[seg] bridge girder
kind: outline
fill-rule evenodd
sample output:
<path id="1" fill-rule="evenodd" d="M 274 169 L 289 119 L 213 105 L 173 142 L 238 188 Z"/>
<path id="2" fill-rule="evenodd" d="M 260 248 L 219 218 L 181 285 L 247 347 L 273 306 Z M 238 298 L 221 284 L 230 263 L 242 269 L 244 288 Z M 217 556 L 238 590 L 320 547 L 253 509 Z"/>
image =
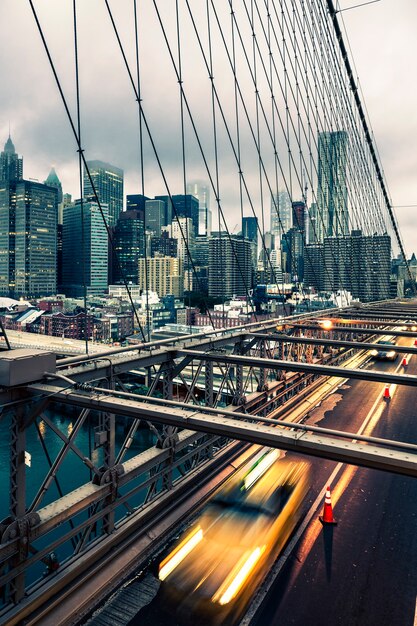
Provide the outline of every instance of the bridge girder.
<path id="1" fill-rule="evenodd" d="M 222 415 L 208 415 L 199 411 L 197 407 L 189 407 L 178 408 L 170 406 L 168 412 L 164 406 L 157 407 L 153 404 L 119 397 L 107 393 L 99 398 L 96 391 L 88 392 L 61 389 L 52 385 L 38 385 L 33 387 L 34 393 L 52 393 L 61 402 L 95 410 L 106 411 L 132 418 L 139 418 L 162 424 L 203 432 L 260 445 L 279 448 L 370 468 L 383 470 L 410 476 L 417 477 L 417 445 L 414 450 L 401 451 L 395 450 L 395 442 L 386 441 L 389 450 L 379 445 L 369 445 L 341 440 L 324 434 L 307 433 L 304 429 L 301 433 L 294 426 L 294 431 L 278 429 L 267 425 L 256 423 L 260 418 L 248 415 L 246 422 Z M 346 437 L 354 438 L 355 434 L 347 433 Z M 414 383 L 417 387 L 417 376 Z"/>

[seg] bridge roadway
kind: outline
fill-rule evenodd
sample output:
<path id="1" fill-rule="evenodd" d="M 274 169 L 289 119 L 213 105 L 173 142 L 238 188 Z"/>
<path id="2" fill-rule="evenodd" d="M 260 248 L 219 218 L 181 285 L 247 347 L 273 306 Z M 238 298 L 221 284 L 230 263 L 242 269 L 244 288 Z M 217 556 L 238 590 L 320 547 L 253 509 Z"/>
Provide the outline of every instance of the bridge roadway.
<path id="1" fill-rule="evenodd" d="M 324 626 L 328 624 L 340 624 L 344 626 L 416 626 L 417 558 L 417 481 L 372 470 L 321 462 L 319 484 L 325 485 L 324 477 L 338 470 L 332 481 L 334 514 L 338 521 L 337 527 L 322 528 L 315 515 L 289 559 L 278 564 L 279 575 L 267 594 L 265 606 L 251 623 L 257 626 L 285 624 Z M 416 443 L 415 416 L 415 391 L 397 386 L 389 403 L 380 400 L 381 385 L 354 381 L 342 393 L 342 403 L 333 395 L 315 414 L 323 427 L 337 427 L 343 420 L 343 427 L 365 419 L 365 433 L 380 437 L 393 438 Z M 399 363 L 378 363 L 378 368 L 390 371 L 403 368 Z M 411 357 L 407 373 L 417 375 L 417 358 Z"/>
<path id="2" fill-rule="evenodd" d="M 304 521 L 277 562 L 273 571 L 251 603 L 248 613 L 242 619 L 241 626 L 280 626 L 292 624 L 296 626 L 339 624 L 343 626 L 415 626 L 417 576 L 417 508 L 417 480 L 312 458 L 314 482 L 304 509 Z M 414 420 L 415 390 L 401 386 L 394 388 L 392 399 L 387 403 L 383 398 L 383 384 L 356 380 L 343 385 L 310 414 L 307 423 L 371 435 L 416 443 Z M 132 619 L 128 626 L 173 626 L 179 622 L 165 613 L 157 596 Z M 318 519 L 323 500 L 323 491 L 327 483 L 331 483 L 334 512 L 339 524 L 335 527 L 323 528 Z M 369 363 L 367 367 L 391 372 L 404 370 L 399 359 L 394 363 Z M 417 357 L 411 357 L 406 373 L 417 375 Z M 409 339 L 398 342 L 405 346 Z"/>
<path id="3" fill-rule="evenodd" d="M 44 335 L 22 331 L 16 331 L 7 329 L 7 336 L 12 348 L 20 348 L 37 349 L 50 351 L 64 355 L 80 355 L 85 354 L 85 341 L 69 338 Z M 109 345 L 98 343 L 90 342 L 88 344 L 89 354 L 96 354 L 109 350 Z"/>

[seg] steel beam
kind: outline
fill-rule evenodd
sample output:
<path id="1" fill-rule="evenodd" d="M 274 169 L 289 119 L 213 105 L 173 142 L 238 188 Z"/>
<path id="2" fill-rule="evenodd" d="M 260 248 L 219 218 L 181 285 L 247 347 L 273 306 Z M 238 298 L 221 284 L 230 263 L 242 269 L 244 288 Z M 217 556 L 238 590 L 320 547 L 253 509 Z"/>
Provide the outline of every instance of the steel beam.
<path id="1" fill-rule="evenodd" d="M 352 348 L 360 350 L 372 350 L 376 348 L 381 349 L 385 347 L 390 350 L 395 349 L 396 352 L 401 353 L 417 354 L 417 347 L 411 347 L 395 345 L 395 347 L 389 344 L 377 344 L 357 341 L 334 340 L 309 337 L 296 337 L 294 336 L 274 333 L 268 334 L 264 333 L 260 334 L 256 333 L 255 335 L 265 339 L 282 343 L 282 342 L 321 345 L 333 347 L 339 347 Z M 391 334 L 391 330 L 384 333 L 387 334 Z"/>
<path id="2" fill-rule="evenodd" d="M 394 374 L 371 370 L 351 369 L 342 367 L 316 364 L 311 364 L 281 360 L 271 359 L 262 359 L 258 357 L 239 356 L 235 355 L 219 354 L 214 355 L 197 352 L 181 351 L 183 355 L 193 354 L 196 360 L 206 360 L 221 361 L 228 364 L 235 363 L 240 363 L 245 366 L 264 367 L 275 370 L 297 371 L 315 373 L 320 375 L 333 376 L 344 378 L 350 378 L 380 382 L 387 384 L 397 383 L 412 386 L 417 386 L 417 376 L 400 374 Z"/>
<path id="3" fill-rule="evenodd" d="M 361 311 L 360 316 L 362 320 L 353 312 L 344 312 L 343 317 L 348 319 L 350 324 L 350 320 L 364 323 L 370 323 L 373 321 L 377 324 L 395 325 L 404 324 L 417 325 L 417 316 L 414 311 L 405 315 L 399 315 L 399 313 L 395 313 L 374 311 Z M 412 317 L 416 317 L 415 321 L 409 322 Z M 407 318 L 398 322 L 399 317 Z M 378 318 L 382 318 L 379 321 Z"/>
<path id="4" fill-rule="evenodd" d="M 401 331 L 390 329 L 382 330 L 384 329 L 354 327 L 346 326 L 334 326 L 328 330 L 324 328 L 318 323 L 314 325 L 310 324 L 287 324 L 285 324 L 286 328 L 290 326 L 296 329 L 301 328 L 299 329 L 315 330 L 327 333 L 340 332 L 356 334 L 381 335 L 404 336 L 406 337 L 417 338 L 417 332 Z M 397 326 L 401 326 L 400 322 Z M 384 323 L 380 324 L 384 326 Z"/>
<path id="5" fill-rule="evenodd" d="M 344 441 L 328 435 L 286 430 L 253 422 L 257 416 L 248 416 L 248 422 L 239 421 L 235 418 L 216 415 L 207 416 L 194 408 L 184 409 L 157 407 L 149 403 L 123 399 L 111 396 L 97 397 L 97 393 L 89 394 L 60 389 L 55 392 L 57 401 L 100 410 L 106 410 L 132 418 L 142 417 L 150 421 L 217 435 L 251 443 L 284 449 L 303 454 L 320 457 L 360 466 L 387 471 L 398 474 L 417 477 L 417 454 L 396 450 L 394 441 L 392 450 L 382 446 Z M 347 434 L 347 437 L 355 437 Z"/>

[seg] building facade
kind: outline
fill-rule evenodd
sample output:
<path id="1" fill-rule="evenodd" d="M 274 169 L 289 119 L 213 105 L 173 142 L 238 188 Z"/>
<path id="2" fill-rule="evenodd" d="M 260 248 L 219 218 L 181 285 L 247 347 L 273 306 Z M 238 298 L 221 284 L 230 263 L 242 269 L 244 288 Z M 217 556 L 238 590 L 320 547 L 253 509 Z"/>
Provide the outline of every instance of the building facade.
<path id="1" fill-rule="evenodd" d="M 14 145 L 9 134 L 9 136 L 4 146 L 4 150 L 0 153 L 0 181 L 8 181 L 23 180 L 23 157 L 19 157 L 15 150 Z"/>
<path id="2" fill-rule="evenodd" d="M 145 225 L 146 231 L 151 231 L 157 237 L 161 237 L 162 228 L 167 225 L 166 204 L 163 200 L 156 199 L 152 200 L 146 200 L 145 205 Z"/>
<path id="3" fill-rule="evenodd" d="M 292 204 L 292 218 L 294 227 L 301 231 L 305 238 L 306 228 L 306 207 L 304 201 L 293 201 Z"/>
<path id="4" fill-rule="evenodd" d="M 271 198 L 271 232 L 275 239 L 275 245 L 280 246 L 283 234 L 285 234 L 292 226 L 292 206 L 290 197 L 287 191 L 280 191 Z"/>
<path id="5" fill-rule="evenodd" d="M 157 256 L 153 258 L 140 259 L 138 267 L 138 284 L 144 290 L 153 291 L 157 293 L 160 298 L 169 294 L 178 297 L 182 297 L 184 289 L 183 284 L 183 269 L 181 259 L 177 258 L 161 256 Z"/>
<path id="6" fill-rule="evenodd" d="M 84 281 L 86 286 L 87 295 L 102 294 L 107 291 L 108 283 L 108 240 L 106 227 L 103 221 L 100 209 L 97 203 L 78 200 L 64 209 L 63 235 L 63 288 L 66 295 L 80 297 L 84 295 Z M 105 219 L 108 219 L 108 208 L 106 204 L 101 205 Z"/>
<path id="7" fill-rule="evenodd" d="M 187 194 L 189 194 L 197 199 L 199 203 L 199 210 L 198 231 L 195 235 L 202 236 L 208 236 L 211 234 L 212 220 L 212 216 L 210 208 L 210 191 L 209 186 L 201 182 L 194 181 L 187 184 Z"/>
<path id="8" fill-rule="evenodd" d="M 138 280 L 138 259 L 143 257 L 145 252 L 145 243 L 143 211 L 130 209 L 121 213 L 114 228 L 113 236 L 114 252 L 114 257 L 112 266 L 113 270 L 112 274 L 114 283 L 130 282 L 136 285 Z"/>
<path id="9" fill-rule="evenodd" d="M 325 237 L 323 244 L 312 244 L 305 247 L 305 270 L 304 285 L 312 287 L 318 291 L 330 292 L 347 291 L 351 293 L 354 298 L 364 302 L 368 302 L 390 298 L 391 248 L 391 240 L 389 235 L 385 234 L 381 235 L 363 236 L 361 231 L 357 230 L 345 237 Z"/>
<path id="10" fill-rule="evenodd" d="M 107 205 L 107 214 L 108 226 L 113 227 L 116 223 L 119 216 L 123 209 L 123 191 L 124 179 L 123 170 L 105 162 L 98 160 L 87 161 L 87 165 L 100 203 Z M 95 199 L 94 190 L 87 172 L 85 169 L 84 174 L 84 188 L 83 195 L 85 199 L 91 199 L 94 203 Z"/>
<path id="11" fill-rule="evenodd" d="M 210 238 L 209 249 L 209 296 L 229 298 L 234 295 L 238 296 L 242 296 L 246 295 L 251 287 L 252 275 L 252 253 L 250 241 L 246 240 L 241 237 L 221 233 Z"/>
<path id="12" fill-rule="evenodd" d="M 193 222 L 191 218 L 181 217 L 177 219 L 173 219 L 171 226 L 171 237 L 177 240 L 177 256 L 181 259 L 185 269 L 189 269 L 194 261 L 194 252 L 195 242 Z"/>
<path id="13" fill-rule="evenodd" d="M 176 218 L 189 218 L 192 223 L 192 232 L 194 237 L 197 237 L 199 233 L 199 200 L 191 194 L 172 195 L 173 209 L 172 222 Z"/>
<path id="14" fill-rule="evenodd" d="M 57 283 L 57 190 L 34 181 L 16 180 L 0 182 L 0 294 L 5 295 L 32 297 L 46 296 L 56 293 Z"/>
<path id="15" fill-rule="evenodd" d="M 318 181 L 317 202 L 319 215 L 317 220 L 318 242 L 322 243 L 325 237 L 341 237 L 349 235 L 349 222 L 346 173 L 348 144 L 348 134 L 344 131 L 318 133 Z"/>
<path id="16" fill-rule="evenodd" d="M 152 257 L 159 255 L 177 257 L 178 253 L 178 239 L 169 236 L 169 232 L 163 231 L 160 237 L 152 237 L 150 243 L 150 253 Z"/>
<path id="17" fill-rule="evenodd" d="M 126 210 L 134 210 L 144 212 L 145 210 L 145 203 L 149 198 L 141 194 L 131 194 L 126 196 Z"/>

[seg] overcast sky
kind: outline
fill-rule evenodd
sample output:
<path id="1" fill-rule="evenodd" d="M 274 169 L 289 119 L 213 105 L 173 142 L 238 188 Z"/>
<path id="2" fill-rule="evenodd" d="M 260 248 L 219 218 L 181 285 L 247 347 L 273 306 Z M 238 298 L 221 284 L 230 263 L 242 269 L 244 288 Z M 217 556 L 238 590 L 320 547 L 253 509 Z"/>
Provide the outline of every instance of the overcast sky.
<path id="1" fill-rule="evenodd" d="M 371 122 L 390 194 L 393 202 L 407 252 L 417 251 L 417 207 L 404 208 L 399 205 L 417 205 L 417 90 L 413 71 L 417 56 L 417 2 L 413 0 L 382 0 L 377 3 L 346 11 L 339 15 L 345 25 L 357 74 Z M 7 140 L 9 124 L 16 149 L 24 158 L 24 177 L 43 181 L 54 164 L 65 191 L 78 198 L 76 146 L 27 0 L 0 0 L 0 44 L 1 48 L 0 79 L 0 144 Z M 78 0 L 80 76 L 82 115 L 82 142 L 87 159 L 101 159 L 125 169 L 125 193 L 139 193 L 141 189 L 139 163 L 137 106 L 117 47 L 103 0 Z M 151 1 L 139 0 L 142 56 L 141 61 L 143 105 L 151 125 L 171 193 L 183 193 L 180 125 L 173 125 L 172 118 L 179 119 L 178 86 Z M 72 112 L 75 113 L 72 14 L 72 0 L 34 0 Z M 197 59 L 196 48 L 189 49 L 185 35 L 182 56 L 184 83 L 199 129 L 210 169 L 215 177 L 213 134 L 211 128 L 211 92 L 203 61 Z M 236 164 L 224 130 L 219 130 L 217 150 L 222 156 L 219 169 L 219 191 L 231 231 L 239 220 L 238 180 Z M 132 0 L 113 0 L 111 4 L 133 69 L 134 63 Z M 149 142 L 145 140 L 145 194 L 150 196 L 167 193 Z M 186 121 L 187 177 L 208 180 L 190 124 Z M 259 173 L 258 161 L 244 149 L 250 133 L 242 125 L 242 158 L 249 188 L 254 197 Z M 175 48 L 175 30 L 168 27 L 175 24 L 174 0 L 158 2 L 170 41 Z M 207 50 L 204 8 L 205 2 L 193 0 L 198 28 Z M 234 95 L 232 82 L 222 87 L 218 81 L 220 96 L 230 105 L 226 117 L 232 121 Z M 227 57 L 219 53 L 214 62 L 214 79 L 227 65 Z M 227 8 L 228 2 L 217 2 L 220 18 L 231 23 Z M 359 1 L 341 0 L 339 6 L 344 10 Z M 219 34 L 213 36 L 213 48 L 221 50 Z M 266 230 L 269 226 L 269 199 L 267 205 Z M 301 193 L 295 181 L 294 196 Z M 260 130 L 265 144 L 266 130 Z M 217 110 L 217 122 L 221 127 L 220 114 Z"/>

